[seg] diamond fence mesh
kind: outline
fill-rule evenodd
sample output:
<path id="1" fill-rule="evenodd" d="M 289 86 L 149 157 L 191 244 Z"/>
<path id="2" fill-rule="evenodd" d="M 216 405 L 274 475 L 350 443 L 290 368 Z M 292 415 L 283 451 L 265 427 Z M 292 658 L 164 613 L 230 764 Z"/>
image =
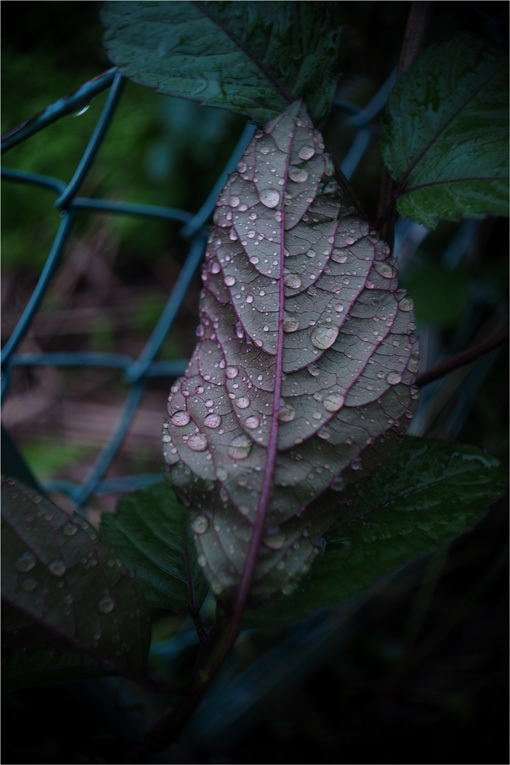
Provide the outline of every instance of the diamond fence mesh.
<path id="1" fill-rule="evenodd" d="M 77 482 L 58 478 L 39 482 L 45 491 L 65 494 L 78 509 L 83 510 L 94 496 L 120 494 L 163 480 L 163 472 L 132 474 L 108 479 L 107 474 L 131 428 L 143 396 L 152 380 L 165 378 L 170 386 L 171 380 L 185 371 L 186 359 L 159 359 L 164 340 L 175 326 L 181 308 L 199 267 L 206 247 L 208 223 L 228 174 L 234 169 L 257 128 L 251 124 L 246 125 L 228 162 L 204 203 L 195 214 L 184 209 L 82 197 L 79 192 L 103 142 L 122 97 L 125 79 L 114 67 L 47 108 L 44 112 L 5 134 L 2 139 L 2 152 L 6 152 L 62 117 L 79 112 L 98 94 L 107 90 L 107 98 L 89 142 L 69 183 L 53 177 L 2 167 L 2 177 L 5 181 L 48 189 L 55 194 L 55 215 L 60 217 L 58 231 L 36 285 L 5 345 L 2 354 L 2 402 L 12 393 L 12 377 L 14 369 L 43 367 L 114 369 L 122 373 L 125 396 L 121 413 L 83 478 Z M 65 258 L 70 236 L 81 215 L 92 212 L 103 215 L 127 216 L 166 221 L 176 226 L 187 251 L 187 256 L 159 318 L 140 352 L 135 355 L 107 352 L 59 351 L 27 353 L 20 350 L 44 299 Z M 346 112 L 351 128 L 355 129 L 354 139 L 341 164 L 344 175 L 351 178 L 380 130 L 376 120 L 384 106 L 395 77 L 393 73 L 366 107 L 361 109 L 350 103 L 335 101 L 334 108 Z M 424 227 L 409 221 L 398 220 L 395 233 L 395 254 L 404 269 L 429 232 Z M 463 259 L 479 226 L 479 222 L 465 221 L 457 229 L 443 257 L 445 263 L 452 267 Z M 427 430 L 438 385 L 432 385 L 425 393 L 412 427 L 415 434 L 422 434 Z M 425 349 L 422 369 L 439 360 L 445 349 L 438 346 L 437 338 L 431 330 L 422 331 L 422 345 Z M 5 432 L 4 463 L 26 466 L 9 435 Z M 479 385 L 491 363 L 492 356 L 486 358 L 484 367 L 464 390 L 464 399 L 468 400 Z M 450 437 L 457 432 L 469 408 L 460 404 L 449 423 Z M 470 314 L 457 329 L 457 344 L 461 349 L 474 319 Z M 155 427 L 154 441 L 159 444 L 159 431 Z"/>

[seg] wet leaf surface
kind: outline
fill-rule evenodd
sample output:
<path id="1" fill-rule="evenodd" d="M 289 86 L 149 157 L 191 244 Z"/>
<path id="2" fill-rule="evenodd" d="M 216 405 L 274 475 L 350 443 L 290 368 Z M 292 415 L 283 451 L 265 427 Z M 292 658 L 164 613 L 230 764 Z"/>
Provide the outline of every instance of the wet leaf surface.
<path id="1" fill-rule="evenodd" d="M 188 611 L 191 597 L 196 608 L 200 608 L 208 588 L 196 559 L 196 553 L 189 525 L 188 514 L 168 485 L 157 485 L 147 489 L 127 495 L 120 502 L 115 514 L 104 514 L 102 518 L 101 531 L 123 561 L 134 572 L 148 602 L 153 607 L 178 611 Z"/>
<path id="2" fill-rule="evenodd" d="M 136 582 L 110 546 L 105 543 L 91 526 L 76 515 L 70 516 L 47 499 L 28 487 L 8 479 L 2 482 L 2 591 L 4 647 L 35 652 L 47 651 L 59 655 L 74 651 L 83 652 L 106 668 L 122 674 L 140 675 L 144 670 L 150 639 L 147 607 Z"/>
<path id="3" fill-rule="evenodd" d="M 397 182 L 397 208 L 400 214 L 433 228 L 440 218 L 455 221 L 463 217 L 480 218 L 490 215 L 508 215 L 508 58 L 504 49 L 486 38 L 463 34 L 446 43 L 429 47 L 408 73 L 400 76 L 388 100 L 384 134 L 383 156 L 390 173 Z"/>
<path id="4" fill-rule="evenodd" d="M 317 550 L 317 541 L 341 509 L 340 503 L 351 487 L 389 458 L 409 422 L 417 393 L 412 387 L 418 368 L 412 302 L 397 284 L 397 270 L 387 247 L 345 203 L 320 135 L 299 101 L 257 133 L 220 196 L 202 275 L 204 287 L 200 305 L 200 338 L 185 376 L 172 387 L 163 437 L 170 482 L 189 509 L 202 567 L 215 593 L 227 600 L 233 597 L 248 566 L 257 561 L 251 596 L 260 600 L 279 592 L 290 593 L 306 573 Z M 333 501 L 320 498 L 329 487 L 335 489 Z"/>
<path id="5" fill-rule="evenodd" d="M 336 63 L 338 47 L 338 32 L 335 28 L 333 5 L 327 3 L 265 2 L 111 2 L 103 4 L 102 19 L 106 29 L 105 46 L 109 56 L 124 75 L 161 93 L 193 99 L 205 104 L 239 112 L 261 123 L 277 115 L 292 101 L 303 97 L 315 122 L 323 122 L 329 114 L 338 75 Z"/>
<path id="6" fill-rule="evenodd" d="M 488 505 L 499 497 L 505 489 L 506 475 L 499 461 L 475 446 L 457 445 L 445 441 L 404 437 L 394 456 L 381 473 L 361 491 L 344 519 L 340 519 L 325 535 L 322 548 L 310 572 L 295 595 L 277 600 L 246 613 L 245 626 L 268 626 L 304 618 L 317 609 L 339 603 L 366 591 L 376 580 L 401 566 L 434 550 L 442 542 L 468 530 L 485 514 Z"/>

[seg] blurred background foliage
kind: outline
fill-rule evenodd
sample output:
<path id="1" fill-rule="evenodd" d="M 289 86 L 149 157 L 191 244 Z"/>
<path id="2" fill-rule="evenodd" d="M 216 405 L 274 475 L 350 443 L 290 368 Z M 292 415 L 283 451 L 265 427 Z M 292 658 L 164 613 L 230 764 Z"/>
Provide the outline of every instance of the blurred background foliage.
<path id="1" fill-rule="evenodd" d="M 205 704 L 200 731 L 195 725 L 183 743 L 153 762 L 507 762 L 507 513 L 503 499 L 472 532 L 437 554 L 376 587 L 369 598 L 340 609 L 317 639 L 314 623 L 267 633 L 250 633 L 240 640 L 227 669 L 239 682 L 230 699 L 245 709 L 241 721 L 225 707 L 221 720 L 213 718 L 218 699 Z M 173 286 L 186 253 L 177 224 L 82 213 L 60 269 L 20 352 L 100 350 L 135 355 L 141 350 Z M 162 95 L 128 82 L 118 112 L 79 195 L 199 210 L 230 154 L 244 125 L 242 117 Z M 414 299 L 425 360 L 453 354 L 496 330 L 508 312 L 508 222 L 490 219 L 482 222 L 442 223 L 424 239 L 419 234 L 401 250 L 401 277 Z M 117 419 L 127 389 L 118 371 L 37 368 L 16 370 L 2 418 L 36 476 L 81 481 Z M 98 2 L 3 2 L 2 7 L 2 132 L 10 129 L 111 66 L 102 48 Z M 23 735 L 4 740 L 4 762 L 120 762 L 136 726 L 151 719 L 155 704 L 129 684 L 102 680 L 10 694 L 4 710 L 4 729 L 14 732 L 23 725 Z M 420 423 L 422 434 L 476 444 L 508 462 L 508 355 L 495 351 L 476 364 L 458 371 L 430 389 L 428 408 Z M 4 343 L 29 298 L 60 222 L 51 191 L 5 181 L 2 196 L 2 337 Z M 342 33 L 337 101 L 363 108 L 396 66 L 410 3 L 342 2 L 335 8 Z M 4 165 L 70 180 L 106 99 L 103 92 L 83 115 L 64 118 L 7 153 Z M 160 432 L 170 380 L 153 381 L 109 476 L 161 471 Z M 434 3 L 426 43 L 441 41 L 459 31 L 494 33 L 506 43 L 508 6 L 499 2 Z M 155 622 L 154 664 L 185 666 L 194 657 L 194 648 L 174 637 L 183 620 L 160 613 Z M 382 168 L 376 119 L 373 137 L 354 174 L 353 184 L 370 216 L 375 216 Z M 189 358 L 194 345 L 199 285 L 198 278 L 161 353 L 161 358 Z M 357 134 L 347 111 L 336 107 L 324 131 L 329 147 L 341 162 Z M 95 512 L 114 509 L 116 498 L 100 497 L 90 505 Z M 470 243 L 460 261 L 456 256 L 461 238 Z"/>

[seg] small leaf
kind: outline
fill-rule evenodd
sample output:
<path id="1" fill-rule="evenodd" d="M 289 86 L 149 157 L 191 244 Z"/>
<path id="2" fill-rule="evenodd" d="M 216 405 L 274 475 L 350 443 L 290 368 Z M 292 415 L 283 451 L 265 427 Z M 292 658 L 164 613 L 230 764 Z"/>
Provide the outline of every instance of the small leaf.
<path id="1" fill-rule="evenodd" d="M 133 570 L 149 604 L 154 607 L 178 611 L 188 610 L 191 603 L 197 608 L 201 606 L 207 589 L 207 585 L 196 560 L 196 553 L 189 526 L 188 514 L 169 487 L 163 484 L 127 495 L 121 500 L 115 514 L 104 514 L 102 518 L 101 531 L 128 567 Z"/>
<path id="2" fill-rule="evenodd" d="M 245 626 L 267 626 L 303 618 L 317 609 L 337 604 L 364 592 L 377 579 L 399 567 L 432 551 L 442 542 L 468 530 L 485 514 L 487 506 L 501 495 L 506 485 L 505 472 L 497 459 L 485 454 L 477 447 L 453 444 L 445 441 L 405 437 L 394 456 L 381 473 L 357 498 L 345 521 L 341 520 L 325 534 L 324 552 L 318 556 L 307 578 L 293 595 L 270 602 L 246 613 Z"/>
<path id="3" fill-rule="evenodd" d="M 111 548 L 102 540 L 91 526 L 76 515 L 69 515 L 32 489 L 8 479 L 2 482 L 2 589 L 4 645 L 11 650 L 20 648 L 37 652 L 52 651 L 58 654 L 74 651 L 83 652 L 105 667 L 119 673 L 140 675 L 144 670 L 150 641 L 149 622 L 146 605 L 135 581 Z"/>
<path id="4" fill-rule="evenodd" d="M 251 576 L 249 567 L 255 567 L 251 597 L 262 599 L 295 586 L 313 557 L 318 539 L 338 514 L 338 494 L 327 504 L 320 497 L 333 484 L 347 498 L 350 486 L 364 478 L 389 458 L 409 422 L 417 392 L 411 388 L 418 368 L 411 300 L 397 286 L 397 270 L 388 248 L 358 215 L 345 205 L 320 133 L 314 129 L 303 104 L 297 103 L 257 133 L 219 197 L 202 276 L 204 285 L 200 307 L 200 338 L 185 375 L 172 387 L 163 438 L 171 483 L 190 511 L 201 563 L 214 592 L 229 601 Z"/>
<path id="5" fill-rule="evenodd" d="M 508 62 L 505 50 L 485 38 L 461 34 L 449 42 L 428 48 L 409 72 L 400 76 L 388 100 L 384 136 L 383 156 L 390 173 L 397 183 L 397 208 L 402 216 L 409 217 L 432 228 L 436 226 L 439 218 L 456 221 L 463 217 L 472 218 L 508 214 Z"/>
<path id="6" fill-rule="evenodd" d="M 303 97 L 316 123 L 324 121 L 329 114 L 337 79 L 338 32 L 335 28 L 333 3 L 235 2 L 108 2 L 103 6 L 102 19 L 106 29 L 105 46 L 109 56 L 124 75 L 161 93 L 196 100 L 203 104 L 230 109 L 262 123 L 278 114 L 291 102 Z"/>

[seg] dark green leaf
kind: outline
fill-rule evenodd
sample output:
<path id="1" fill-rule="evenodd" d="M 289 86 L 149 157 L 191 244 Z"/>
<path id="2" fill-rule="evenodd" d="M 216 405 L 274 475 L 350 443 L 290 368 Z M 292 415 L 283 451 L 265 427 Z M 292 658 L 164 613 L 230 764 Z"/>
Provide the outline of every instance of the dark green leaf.
<path id="1" fill-rule="evenodd" d="M 169 95 L 193 99 L 203 104 L 230 109 L 263 123 L 280 112 L 292 101 L 303 97 L 315 122 L 326 120 L 330 110 L 338 74 L 337 69 L 338 32 L 334 25 L 334 4 L 302 2 L 109 2 L 103 7 L 102 20 L 106 27 L 105 46 L 112 61 L 119 66 L 121 72 L 135 81 Z"/>
<path id="2" fill-rule="evenodd" d="M 482 218 L 488 215 L 508 215 L 508 60 L 505 50 L 487 39 L 462 34 L 447 43 L 429 48 L 408 73 L 400 76 L 389 98 L 384 133 L 383 155 L 388 169 L 397 183 L 397 208 L 402 216 L 411 218 L 430 227 L 435 227 L 439 218 L 456 221 L 463 217 Z"/>
<path id="3" fill-rule="evenodd" d="M 121 500 L 115 514 L 104 514 L 102 518 L 101 531 L 128 567 L 134 571 L 149 604 L 155 607 L 177 611 L 187 611 L 193 603 L 196 609 L 202 604 L 207 588 L 206 582 L 197 563 L 195 548 L 190 531 L 188 513 L 179 502 L 171 489 L 166 484 L 159 484 L 147 489 L 130 494 Z"/>
<path id="4" fill-rule="evenodd" d="M 324 553 L 318 555 L 310 573 L 296 592 L 287 598 L 280 598 L 247 613 L 245 625 L 268 625 L 299 619 L 320 608 L 337 604 L 363 592 L 379 578 L 408 562 L 434 550 L 440 543 L 467 530 L 484 515 L 487 505 L 501 495 L 506 483 L 505 472 L 497 459 L 483 453 L 478 447 L 452 444 L 448 442 L 405 437 L 382 473 L 357 497 L 346 518 L 326 533 Z"/>
<path id="5" fill-rule="evenodd" d="M 186 373 L 172 386 L 163 441 L 171 484 L 189 508 L 201 564 L 215 594 L 225 602 L 234 596 L 250 565 L 255 570 L 250 597 L 264 599 L 276 591 L 295 586 L 313 559 L 317 541 L 339 513 L 337 497 L 330 505 L 320 500 L 331 484 L 347 496 L 350 486 L 370 474 L 389 458 L 409 423 L 418 393 L 414 386 L 418 362 L 412 301 L 398 286 L 396 265 L 379 236 L 345 203 L 320 133 L 315 129 L 302 103 L 297 102 L 257 133 L 220 194 L 203 268 L 199 339 Z"/>
<path id="6" fill-rule="evenodd" d="M 439 263 L 429 263 L 415 266 L 411 265 L 404 281 L 405 286 L 413 296 L 416 320 L 420 324 L 436 327 L 445 327 L 452 326 L 459 322 L 468 306 L 471 290 L 471 284 L 468 274 L 463 270 L 458 268 L 453 271 L 445 268 Z"/>
<path id="7" fill-rule="evenodd" d="M 69 515 L 32 489 L 8 479 L 2 482 L 2 590 L 4 647 L 10 651 L 21 649 L 42 653 L 52 651 L 59 655 L 74 651 L 85 653 L 101 665 L 118 673 L 140 677 L 144 670 L 150 641 L 149 621 L 146 604 L 132 575 L 90 525 L 76 515 Z"/>

